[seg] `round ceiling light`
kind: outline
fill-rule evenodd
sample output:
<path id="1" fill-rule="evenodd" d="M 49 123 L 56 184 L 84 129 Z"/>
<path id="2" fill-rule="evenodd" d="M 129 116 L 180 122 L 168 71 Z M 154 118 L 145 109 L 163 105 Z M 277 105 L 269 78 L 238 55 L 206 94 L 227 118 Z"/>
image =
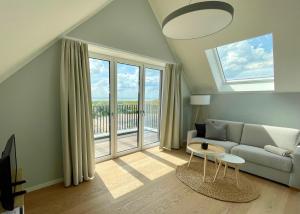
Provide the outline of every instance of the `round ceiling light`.
<path id="1" fill-rule="evenodd" d="M 207 36 L 220 31 L 226 27 L 231 23 L 233 19 L 234 9 L 231 5 L 225 2 L 215 1 L 207 1 L 203 2 L 199 2 L 187 5 L 173 12 L 166 17 L 163 21 L 162 26 L 163 34 L 168 37 L 174 39 L 193 39 Z"/>

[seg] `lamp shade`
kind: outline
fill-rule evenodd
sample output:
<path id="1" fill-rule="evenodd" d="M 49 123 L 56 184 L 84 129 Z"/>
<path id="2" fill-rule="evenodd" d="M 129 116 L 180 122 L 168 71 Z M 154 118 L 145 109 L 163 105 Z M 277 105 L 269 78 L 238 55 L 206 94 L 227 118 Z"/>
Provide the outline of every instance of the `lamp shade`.
<path id="1" fill-rule="evenodd" d="M 210 103 L 210 95 L 192 95 L 190 98 L 190 104 L 193 105 L 209 105 Z"/>
<path id="2" fill-rule="evenodd" d="M 234 13 L 234 8 L 229 4 L 225 2 L 219 1 L 203 1 L 192 4 L 187 5 L 176 10 L 170 14 L 163 20 L 162 27 L 163 34 L 168 37 L 174 39 L 192 39 L 204 37 L 220 31 L 226 27 L 232 22 Z"/>

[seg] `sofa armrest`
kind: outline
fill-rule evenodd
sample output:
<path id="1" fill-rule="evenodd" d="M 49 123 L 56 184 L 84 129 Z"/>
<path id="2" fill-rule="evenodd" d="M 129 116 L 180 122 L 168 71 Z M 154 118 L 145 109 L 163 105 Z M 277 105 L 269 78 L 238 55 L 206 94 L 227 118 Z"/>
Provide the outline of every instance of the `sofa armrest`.
<path id="1" fill-rule="evenodd" d="M 297 146 L 293 154 L 292 155 L 292 161 L 293 165 L 291 175 L 290 177 L 289 186 L 294 187 L 300 189 L 300 146 Z"/>
<path id="2" fill-rule="evenodd" d="M 190 130 L 189 132 L 188 130 L 187 139 L 187 145 L 191 143 L 192 142 L 192 138 L 196 137 L 197 135 L 197 131 L 195 130 Z"/>

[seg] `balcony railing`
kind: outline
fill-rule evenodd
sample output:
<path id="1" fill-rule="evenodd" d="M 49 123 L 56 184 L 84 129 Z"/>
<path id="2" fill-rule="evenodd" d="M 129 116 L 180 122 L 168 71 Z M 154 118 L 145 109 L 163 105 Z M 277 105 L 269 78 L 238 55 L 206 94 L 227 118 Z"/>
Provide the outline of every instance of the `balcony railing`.
<path id="1" fill-rule="evenodd" d="M 117 124 L 118 132 L 127 133 L 137 130 L 139 117 L 139 109 L 138 104 L 118 104 L 117 109 Z M 104 136 L 108 136 L 110 128 L 109 105 L 107 104 L 99 104 L 97 105 L 93 105 L 92 110 L 94 135 L 99 137 Z M 159 113 L 160 109 L 159 104 L 145 104 L 144 111 L 145 109 L 144 120 L 144 125 L 145 129 L 151 130 L 157 132 L 159 128 Z"/>

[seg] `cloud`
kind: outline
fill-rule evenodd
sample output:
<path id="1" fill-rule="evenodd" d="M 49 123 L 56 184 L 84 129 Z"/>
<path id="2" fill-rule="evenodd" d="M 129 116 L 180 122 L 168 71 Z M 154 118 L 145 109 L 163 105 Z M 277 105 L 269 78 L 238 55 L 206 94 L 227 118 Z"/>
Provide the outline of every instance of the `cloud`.
<path id="1" fill-rule="evenodd" d="M 139 67 L 135 66 L 122 64 L 118 64 L 117 67 L 117 93 L 118 99 L 131 99 L 136 100 L 138 99 L 139 91 Z"/>
<path id="2" fill-rule="evenodd" d="M 160 88 L 160 72 L 159 70 L 151 69 L 147 69 L 146 67 L 145 72 L 145 100 L 154 100 L 159 98 Z"/>
<path id="3" fill-rule="evenodd" d="M 93 84 L 91 84 L 91 88 L 92 98 L 94 100 L 104 99 L 108 99 L 109 97 L 109 80 L 107 79 L 102 79 L 97 82 Z"/>
<path id="4" fill-rule="evenodd" d="M 272 34 L 262 36 L 234 43 L 223 46 L 217 48 L 223 69 L 225 76 L 227 80 L 235 80 L 248 78 L 267 77 L 272 77 L 274 72 L 273 71 L 273 57 L 272 38 Z"/>
<path id="5" fill-rule="evenodd" d="M 90 65 L 91 85 L 92 100 L 108 99 L 109 97 L 109 62 L 107 61 L 95 59 L 90 58 Z"/>

